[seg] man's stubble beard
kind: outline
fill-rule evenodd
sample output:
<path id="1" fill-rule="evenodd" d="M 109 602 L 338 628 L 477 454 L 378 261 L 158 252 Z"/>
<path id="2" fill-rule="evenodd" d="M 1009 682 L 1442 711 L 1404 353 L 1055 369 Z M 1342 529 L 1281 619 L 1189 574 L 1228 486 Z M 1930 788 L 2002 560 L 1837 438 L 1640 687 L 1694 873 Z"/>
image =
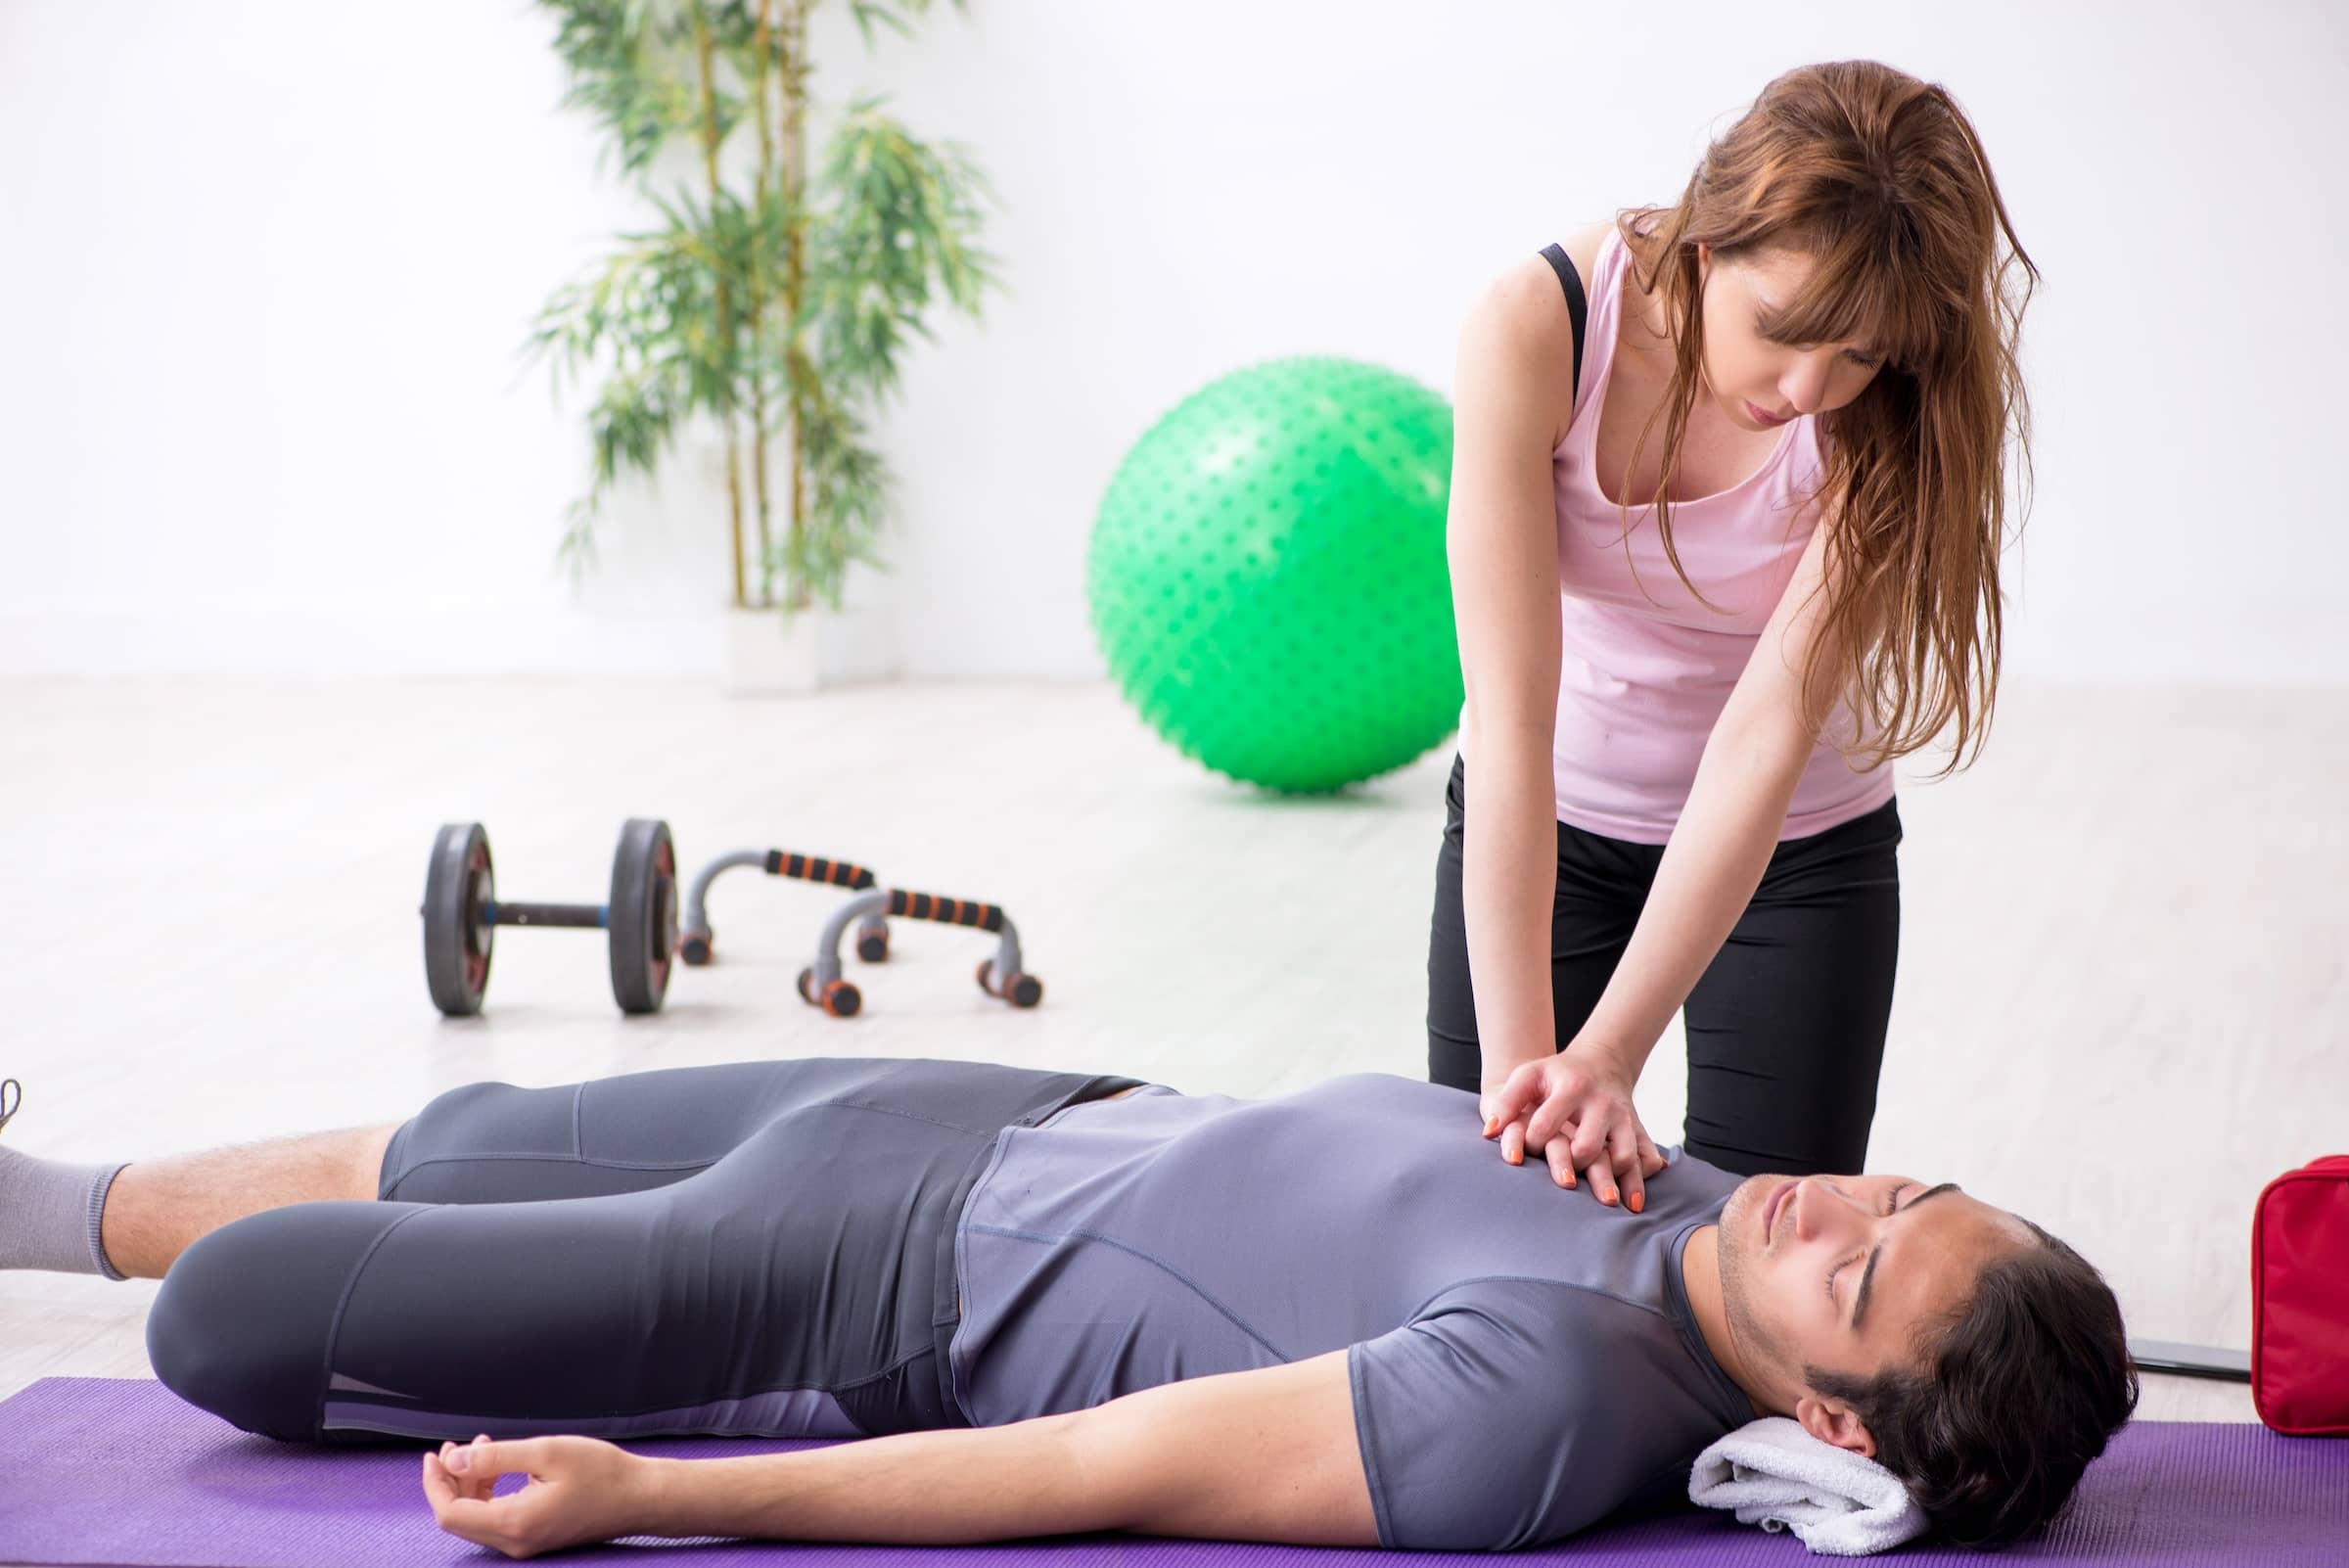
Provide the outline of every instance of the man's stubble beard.
<path id="1" fill-rule="evenodd" d="M 1725 1208 L 1716 1253 L 1725 1313 L 1749 1376 L 1768 1375 L 1788 1364 L 1784 1346 L 1755 1312 L 1755 1247 L 1749 1243 L 1755 1218 L 1749 1206 L 1732 1220 Z M 1758 1187 L 1755 1202 L 1767 1201 L 1767 1193 Z"/>

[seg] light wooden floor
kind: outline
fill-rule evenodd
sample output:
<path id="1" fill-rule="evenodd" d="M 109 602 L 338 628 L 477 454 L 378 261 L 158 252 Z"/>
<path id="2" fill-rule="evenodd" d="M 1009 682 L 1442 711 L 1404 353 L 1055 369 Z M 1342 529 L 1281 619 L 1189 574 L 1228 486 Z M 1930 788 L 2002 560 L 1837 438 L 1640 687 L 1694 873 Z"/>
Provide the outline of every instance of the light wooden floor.
<path id="1" fill-rule="evenodd" d="M 0 682 L 1 1073 L 25 1084 L 10 1145 L 63 1159 L 128 1158 L 406 1116 L 440 1089 L 484 1078 L 537 1084 L 775 1053 L 932 1054 L 1136 1075 L 1194 1090 L 1268 1096 L 1345 1070 L 1422 1074 L 1425 931 L 1449 746 L 1352 798 L 1311 804 L 1259 798 L 1201 771 L 1157 742 L 1101 684 L 880 686 L 781 703 L 732 703 L 694 683 L 239 683 Z M 2349 691 L 2038 689 L 2012 684 L 1986 761 L 1948 784 L 1903 783 L 1904 956 L 1869 1167 L 1956 1181 L 2062 1234 L 2107 1272 L 2139 1336 L 2247 1346 L 2249 1215 L 2268 1177 L 2349 1144 L 2349 916 L 2341 789 L 2349 779 Z M 970 972 L 992 944 L 966 932 L 899 922 L 891 963 L 864 971 L 865 1017 L 830 1022 L 790 992 L 833 894 L 734 872 L 712 900 L 725 963 L 678 975 L 663 1015 L 625 1022 L 610 1002 L 598 933 L 507 933 L 482 1020 L 442 1023 L 426 999 L 415 911 L 434 827 L 447 819 L 486 821 L 506 897 L 600 902 L 621 819 L 666 814 L 688 865 L 727 849 L 776 846 L 864 860 L 896 884 L 1005 904 L 1049 991 L 1041 1010 L 1018 1014 L 979 993 Z M 16 1271 L 0 1275 L 0 1398 L 45 1375 L 149 1375 L 141 1330 L 155 1284 Z M 2253 1420 L 2245 1388 L 2151 1377 L 2142 1416 Z M 1659 1143 L 1679 1139 L 1684 1076 L 1677 1027 L 1653 1057 L 1638 1101 Z"/>

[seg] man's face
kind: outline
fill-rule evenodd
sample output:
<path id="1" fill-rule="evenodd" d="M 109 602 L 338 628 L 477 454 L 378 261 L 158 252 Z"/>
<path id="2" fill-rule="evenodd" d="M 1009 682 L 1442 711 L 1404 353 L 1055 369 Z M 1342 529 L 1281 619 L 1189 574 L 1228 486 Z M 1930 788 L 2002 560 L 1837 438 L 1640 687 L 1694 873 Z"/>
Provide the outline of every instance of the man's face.
<path id="1" fill-rule="evenodd" d="M 1718 1256 L 1725 1310 L 1743 1355 L 1755 1372 L 1806 1392 L 1805 1365 L 1868 1378 L 1895 1365 L 1916 1370 L 1911 1338 L 1917 1324 L 1963 1302 L 1981 1268 L 2000 1254 L 2037 1241 L 2017 1217 L 1947 1186 L 1892 1175 L 1792 1176 L 1764 1175 L 1748 1177 L 1732 1192 L 1720 1221 Z"/>

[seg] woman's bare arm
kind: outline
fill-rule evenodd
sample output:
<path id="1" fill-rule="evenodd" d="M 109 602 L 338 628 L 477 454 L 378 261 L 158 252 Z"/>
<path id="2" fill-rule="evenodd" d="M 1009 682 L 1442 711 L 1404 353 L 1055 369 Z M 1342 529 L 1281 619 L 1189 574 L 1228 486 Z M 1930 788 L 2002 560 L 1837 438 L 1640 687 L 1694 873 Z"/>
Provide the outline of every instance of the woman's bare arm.
<path id="1" fill-rule="evenodd" d="M 1461 331 L 1455 368 L 1453 460 L 1448 516 L 1448 551 L 1465 696 L 1461 742 L 1472 804 L 1466 815 L 1462 871 L 1463 917 L 1486 1083 L 1555 1049 L 1549 953 L 1556 868 L 1553 740 L 1562 650 L 1560 592 L 1551 457 L 1565 416 L 1555 391 L 1574 354 L 1572 319 L 1548 263 L 1535 256 L 1499 275 L 1471 309 Z"/>
<path id="2" fill-rule="evenodd" d="M 1817 745 L 1802 716 L 1801 684 L 1826 603 L 1821 587 L 1829 530 L 1822 523 L 1815 532 L 1707 742 L 1686 805 L 1674 829 L 1630 944 L 1575 1044 L 1614 1059 L 1635 1082 L 1657 1041 L 1749 904 L 1783 829 L 1788 805 Z"/>

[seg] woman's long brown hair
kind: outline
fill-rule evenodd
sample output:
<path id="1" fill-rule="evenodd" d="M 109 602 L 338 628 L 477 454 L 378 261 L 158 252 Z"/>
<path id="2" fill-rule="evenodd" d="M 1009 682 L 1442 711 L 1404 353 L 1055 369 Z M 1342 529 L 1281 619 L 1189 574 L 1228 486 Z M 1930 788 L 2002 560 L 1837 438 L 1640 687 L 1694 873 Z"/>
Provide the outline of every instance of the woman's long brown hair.
<path id="1" fill-rule="evenodd" d="M 1950 773 L 1987 737 L 2002 661 L 2005 435 L 2011 420 L 2027 475 L 2031 414 L 2017 360 L 2020 322 L 2039 273 L 2016 240 L 1978 135 L 1946 90 L 1870 60 L 1801 67 L 1773 80 L 1727 133 L 1712 143 L 1676 207 L 1623 209 L 1615 218 L 1644 293 L 1661 293 L 1677 358 L 1671 392 L 1641 430 L 1631 470 L 1659 417 L 1670 416 L 1655 516 L 1668 559 L 1694 594 L 1670 534 L 1670 501 L 1703 355 L 1699 243 L 1720 262 L 1796 251 L 1818 263 L 1805 293 L 1779 309 L 1767 336 L 1785 345 L 1862 342 L 1886 361 L 1855 401 L 1817 417 L 1825 466 L 1815 498 L 1828 536 L 1827 607 L 1805 681 L 1805 716 L 1816 735 L 1841 701 L 1869 717 L 1878 739 L 1852 766 L 1875 767 L 1925 746 L 1955 718 Z M 2025 277 L 2020 300 L 2008 299 L 2005 275 L 2018 261 Z M 2012 254 L 1996 255 L 2002 230 Z"/>

